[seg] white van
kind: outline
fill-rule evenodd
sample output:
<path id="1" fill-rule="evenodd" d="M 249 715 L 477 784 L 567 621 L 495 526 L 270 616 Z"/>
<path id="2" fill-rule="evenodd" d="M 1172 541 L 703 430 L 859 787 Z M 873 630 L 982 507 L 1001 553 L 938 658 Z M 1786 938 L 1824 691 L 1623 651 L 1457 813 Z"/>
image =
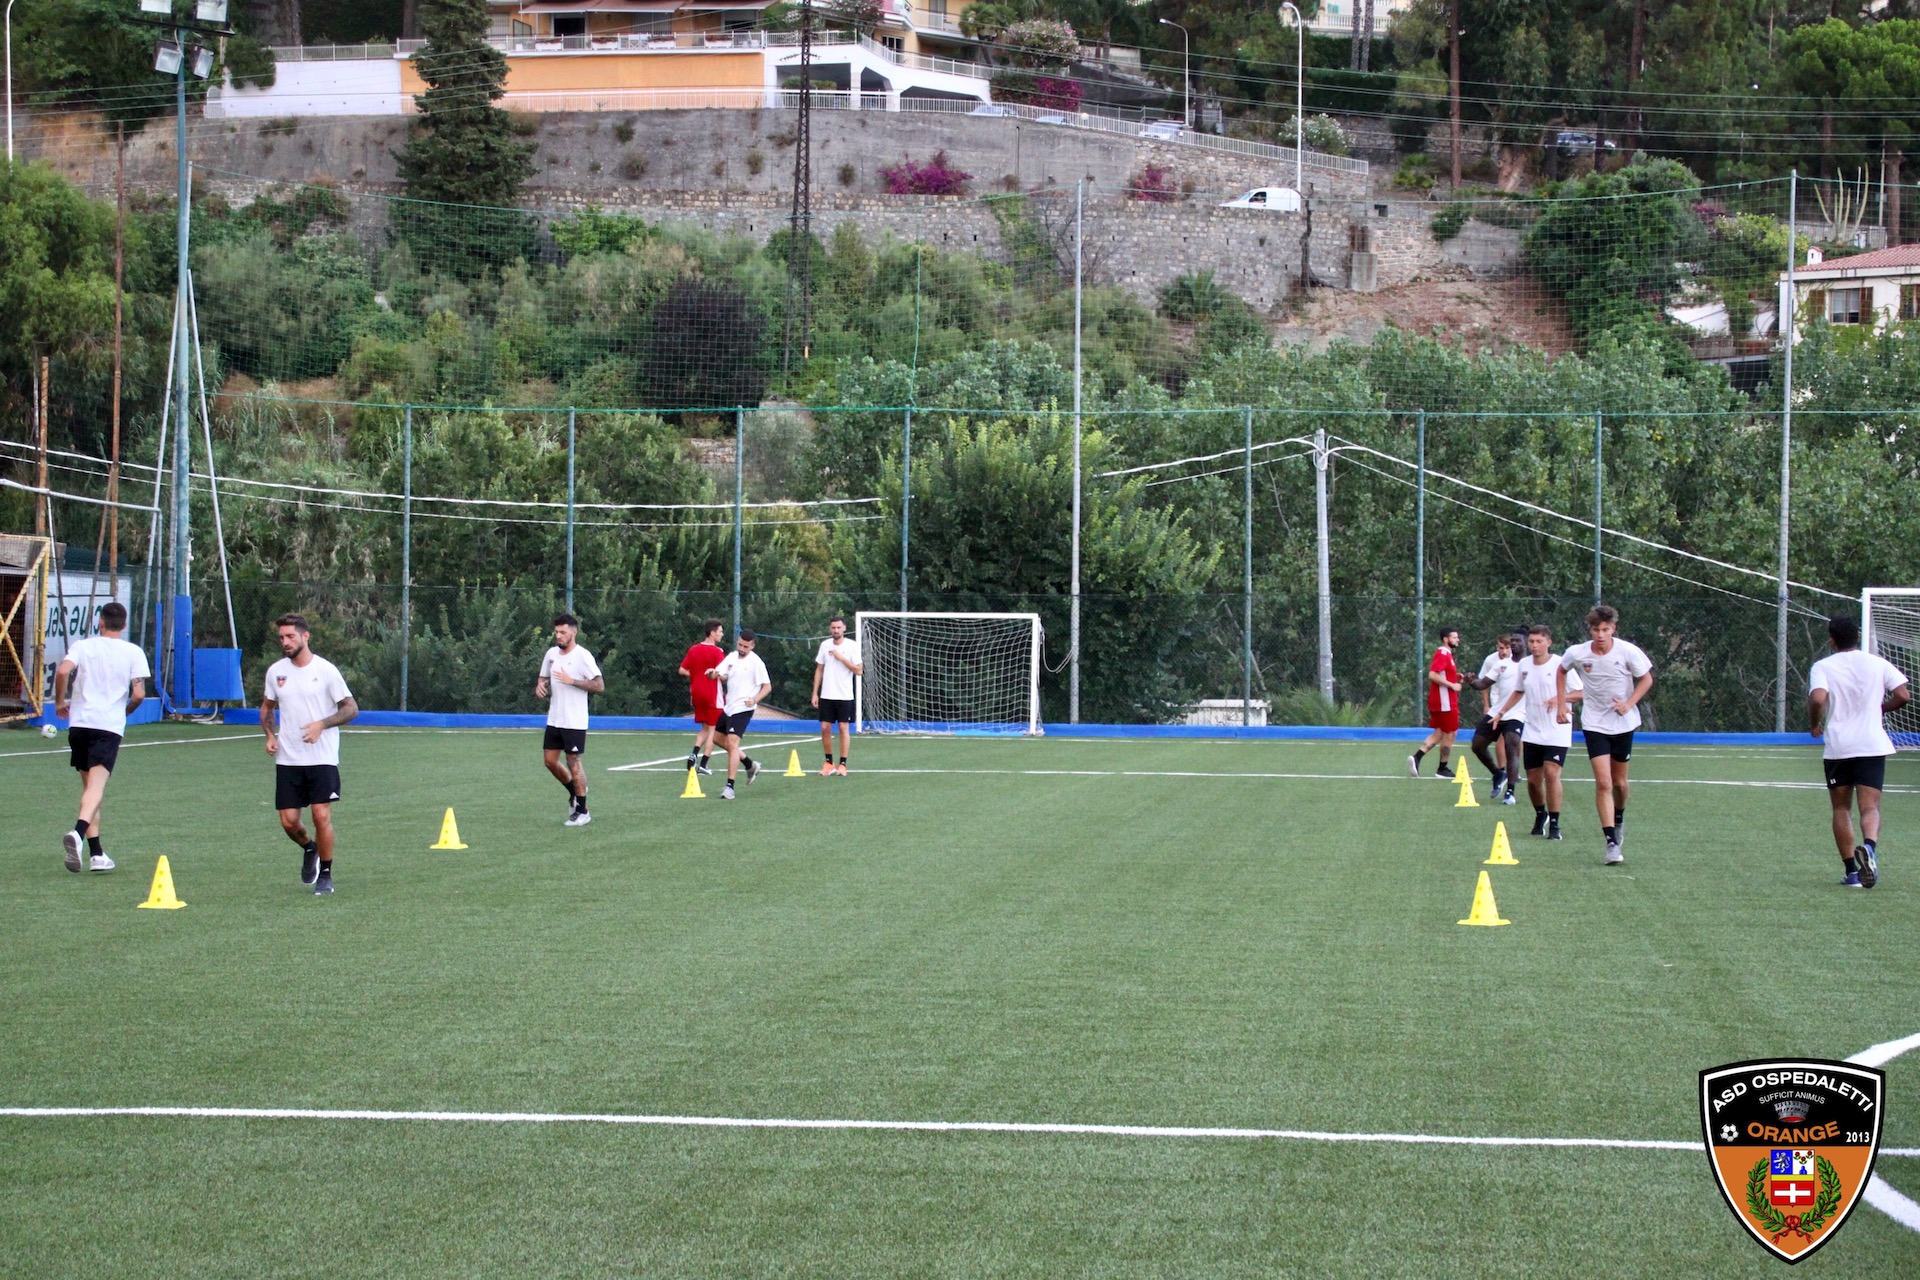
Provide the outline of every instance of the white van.
<path id="1" fill-rule="evenodd" d="M 1249 208 L 1285 212 L 1299 212 L 1302 208 L 1301 196 L 1295 189 L 1284 187 L 1264 187 L 1250 190 L 1236 198 L 1222 204 L 1222 208 Z"/>

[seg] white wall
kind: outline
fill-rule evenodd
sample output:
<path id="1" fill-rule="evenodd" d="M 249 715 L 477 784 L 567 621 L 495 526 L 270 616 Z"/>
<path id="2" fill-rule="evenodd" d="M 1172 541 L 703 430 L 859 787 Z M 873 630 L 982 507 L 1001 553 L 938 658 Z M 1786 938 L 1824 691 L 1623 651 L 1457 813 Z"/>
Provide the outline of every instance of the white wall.
<path id="1" fill-rule="evenodd" d="M 266 89 L 236 88 L 228 84 L 209 94 L 205 115 L 209 118 L 227 118 L 338 115 L 400 115 L 403 109 L 400 59 L 391 58 L 321 62 L 279 62 L 274 86 Z"/>

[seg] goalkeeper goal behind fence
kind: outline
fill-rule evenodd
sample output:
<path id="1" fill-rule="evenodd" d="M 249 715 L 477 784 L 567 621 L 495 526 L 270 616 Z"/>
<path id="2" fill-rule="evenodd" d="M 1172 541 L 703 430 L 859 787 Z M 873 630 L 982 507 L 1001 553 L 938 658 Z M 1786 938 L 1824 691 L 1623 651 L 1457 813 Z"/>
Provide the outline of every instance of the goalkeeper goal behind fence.
<path id="1" fill-rule="evenodd" d="M 1862 649 L 1882 657 L 1907 676 L 1910 685 L 1920 689 L 1920 588 L 1868 588 L 1862 592 Z M 1888 732 L 1898 750 L 1920 750 L 1920 698 L 1884 717 Z"/>
<path id="2" fill-rule="evenodd" d="M 858 612 L 855 619 L 864 671 L 856 683 L 856 732 L 1028 734 L 1042 734 L 1039 682 L 1043 633 L 1039 615 L 1029 613 Z"/>

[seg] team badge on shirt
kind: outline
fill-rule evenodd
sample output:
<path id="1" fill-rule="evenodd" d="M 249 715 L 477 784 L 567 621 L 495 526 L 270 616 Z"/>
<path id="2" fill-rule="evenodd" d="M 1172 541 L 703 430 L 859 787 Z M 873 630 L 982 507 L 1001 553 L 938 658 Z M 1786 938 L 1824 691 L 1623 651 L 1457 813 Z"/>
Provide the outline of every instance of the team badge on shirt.
<path id="1" fill-rule="evenodd" d="M 1730 1210 L 1761 1246 L 1790 1265 L 1808 1256 L 1837 1234 L 1870 1180 L 1882 1129 L 1884 1073 L 1871 1067 L 1814 1058 L 1740 1062 L 1700 1072 L 1702 1124 L 1713 1173 Z"/>
<path id="2" fill-rule="evenodd" d="M 283 674 L 276 677 L 276 687 L 283 687 L 287 682 L 287 676 Z"/>

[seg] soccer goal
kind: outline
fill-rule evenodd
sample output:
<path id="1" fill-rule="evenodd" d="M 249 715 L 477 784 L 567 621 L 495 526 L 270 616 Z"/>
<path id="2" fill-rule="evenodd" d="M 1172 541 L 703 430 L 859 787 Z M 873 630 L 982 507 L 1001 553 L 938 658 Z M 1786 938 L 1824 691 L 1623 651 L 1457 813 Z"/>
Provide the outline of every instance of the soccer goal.
<path id="1" fill-rule="evenodd" d="M 1862 592 L 1862 644 L 1864 649 L 1887 660 L 1907 676 L 1911 686 L 1920 691 L 1920 588 L 1868 588 Z M 1886 727 L 1896 747 L 1903 750 L 1920 749 L 1920 700 L 1916 700 L 1886 717 Z"/>
<path id="2" fill-rule="evenodd" d="M 856 683 L 856 732 L 1041 734 L 1042 730 L 1039 687 L 1043 633 L 1039 615 L 1027 613 L 858 612 L 855 619 L 864 672 Z"/>

